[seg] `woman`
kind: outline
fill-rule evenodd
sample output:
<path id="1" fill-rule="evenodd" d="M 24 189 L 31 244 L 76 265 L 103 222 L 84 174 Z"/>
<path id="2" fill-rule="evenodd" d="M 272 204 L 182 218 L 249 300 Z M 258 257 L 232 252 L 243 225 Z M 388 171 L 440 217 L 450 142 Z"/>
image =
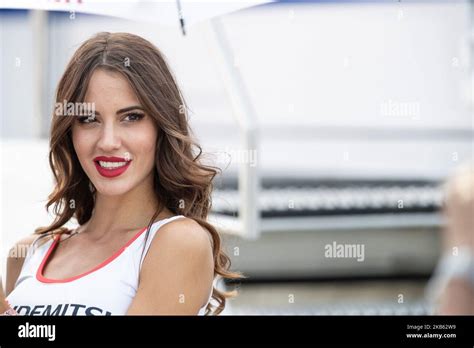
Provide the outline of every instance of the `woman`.
<path id="1" fill-rule="evenodd" d="M 219 234 L 206 220 L 211 204 L 212 180 L 219 169 L 201 164 L 201 149 L 191 138 L 182 95 L 162 54 L 149 42 L 138 36 L 125 33 L 99 33 L 82 44 L 72 57 L 58 85 L 51 132 L 49 161 L 55 178 L 55 186 L 46 207 L 54 206 L 55 220 L 50 226 L 36 229 L 35 233 L 14 246 L 11 256 L 25 244 L 29 247 L 25 257 L 9 257 L 7 264 L 6 299 L 11 313 L 29 315 L 101 315 L 218 314 L 224 309 L 226 298 L 234 294 L 221 292 L 212 286 L 217 277 L 236 279 L 241 275 L 229 271 L 230 261 L 222 249 Z M 63 226 L 72 218 L 77 219 L 79 226 L 73 232 Z M 210 303 L 213 298 L 218 306 Z"/>

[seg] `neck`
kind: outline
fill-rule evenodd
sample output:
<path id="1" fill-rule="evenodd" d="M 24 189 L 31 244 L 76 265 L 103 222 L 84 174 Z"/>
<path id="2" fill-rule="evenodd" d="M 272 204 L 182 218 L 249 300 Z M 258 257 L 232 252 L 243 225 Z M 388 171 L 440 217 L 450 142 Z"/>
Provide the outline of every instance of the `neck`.
<path id="1" fill-rule="evenodd" d="M 115 233 L 135 231 L 147 226 L 153 216 L 159 207 L 159 202 L 154 192 L 152 182 L 149 181 L 120 196 L 108 196 L 96 192 L 95 204 L 91 218 L 81 229 L 93 238 L 99 239 Z M 169 209 L 164 208 L 155 219 L 155 221 L 165 218 L 174 214 Z"/>

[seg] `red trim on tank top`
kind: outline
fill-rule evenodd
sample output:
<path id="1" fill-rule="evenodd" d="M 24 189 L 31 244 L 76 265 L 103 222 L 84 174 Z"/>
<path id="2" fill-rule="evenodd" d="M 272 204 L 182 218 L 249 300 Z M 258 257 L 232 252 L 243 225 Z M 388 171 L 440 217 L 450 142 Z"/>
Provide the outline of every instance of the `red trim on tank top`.
<path id="1" fill-rule="evenodd" d="M 50 255 L 58 244 L 58 239 L 59 235 L 55 237 L 53 242 L 49 248 L 39 267 L 37 271 L 36 277 L 38 281 L 45 283 L 65 283 L 73 281 L 79 279 L 92 273 L 104 267 L 110 263 L 122 254 L 128 246 L 132 244 L 148 227 L 144 227 L 130 240 L 120 249 L 115 253 L 107 259 L 89 271 L 75 276 L 64 279 L 55 279 L 47 278 L 43 276 L 43 271 L 47 261 Z"/>

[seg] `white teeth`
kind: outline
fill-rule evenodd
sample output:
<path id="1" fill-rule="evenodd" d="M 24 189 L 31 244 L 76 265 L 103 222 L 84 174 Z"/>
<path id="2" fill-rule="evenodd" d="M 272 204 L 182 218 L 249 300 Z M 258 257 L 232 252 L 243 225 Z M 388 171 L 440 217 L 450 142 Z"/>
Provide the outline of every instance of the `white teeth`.
<path id="1" fill-rule="evenodd" d="M 111 169 L 113 169 L 121 167 L 126 165 L 128 163 L 126 162 L 111 162 L 99 161 L 100 166 L 104 168 Z"/>

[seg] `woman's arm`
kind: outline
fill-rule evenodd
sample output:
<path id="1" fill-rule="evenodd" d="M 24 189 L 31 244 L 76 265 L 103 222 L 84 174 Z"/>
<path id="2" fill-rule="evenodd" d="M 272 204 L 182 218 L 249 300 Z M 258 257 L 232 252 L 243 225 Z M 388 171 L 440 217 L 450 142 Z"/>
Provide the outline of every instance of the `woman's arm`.
<path id="1" fill-rule="evenodd" d="M 179 219 L 162 226 L 154 238 L 144 260 L 140 274 L 139 288 L 135 297 L 127 312 L 127 315 L 196 315 L 202 306 L 207 302 L 212 286 L 214 275 L 214 262 L 211 242 L 208 231 L 192 219 Z"/>
<path id="2" fill-rule="evenodd" d="M 3 289 L 3 285 L 0 277 L 0 316 L 7 315 L 18 315 L 18 313 L 12 308 L 11 307 L 5 297 L 5 295 Z"/>
<path id="3" fill-rule="evenodd" d="M 7 263 L 6 286 L 5 290 L 7 295 L 11 293 L 17 280 L 23 266 L 27 251 L 38 236 L 37 234 L 32 234 L 18 241 L 9 251 L 7 258 Z M 16 313 L 10 307 L 6 299 L 4 291 L 3 284 L 0 277 L 0 316 L 7 311 L 9 315 L 15 315 Z"/>
<path id="4" fill-rule="evenodd" d="M 33 243 L 38 236 L 37 234 L 32 234 L 23 238 L 16 243 L 9 251 L 7 259 L 7 263 L 6 286 L 5 290 L 7 297 L 13 289 L 16 282 L 23 266 L 24 261 L 26 257 L 26 253 Z"/>
<path id="5" fill-rule="evenodd" d="M 3 291 L 3 286 L 1 278 L 0 279 L 0 314 L 5 312 L 8 308 L 9 307 L 6 302 L 5 298 L 4 289 Z"/>

